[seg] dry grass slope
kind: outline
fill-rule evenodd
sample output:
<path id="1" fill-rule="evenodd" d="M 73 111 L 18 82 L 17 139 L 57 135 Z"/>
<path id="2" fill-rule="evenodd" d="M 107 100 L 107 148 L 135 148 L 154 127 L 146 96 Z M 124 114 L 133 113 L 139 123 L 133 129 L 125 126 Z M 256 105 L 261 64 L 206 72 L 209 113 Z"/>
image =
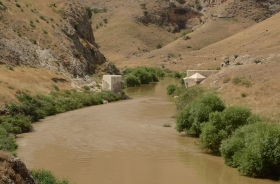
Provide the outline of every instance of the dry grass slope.
<path id="1" fill-rule="evenodd" d="M 47 69 L 40 69 L 25 67 L 19 67 L 9 68 L 4 66 L 0 66 L 0 103 L 3 103 L 16 100 L 15 94 L 22 93 L 26 93 L 34 95 L 38 93 L 46 94 L 50 92 L 51 90 L 55 90 L 55 86 L 58 86 L 59 89 L 71 89 L 71 84 L 70 80 L 66 78 L 62 75 L 51 71 Z"/>

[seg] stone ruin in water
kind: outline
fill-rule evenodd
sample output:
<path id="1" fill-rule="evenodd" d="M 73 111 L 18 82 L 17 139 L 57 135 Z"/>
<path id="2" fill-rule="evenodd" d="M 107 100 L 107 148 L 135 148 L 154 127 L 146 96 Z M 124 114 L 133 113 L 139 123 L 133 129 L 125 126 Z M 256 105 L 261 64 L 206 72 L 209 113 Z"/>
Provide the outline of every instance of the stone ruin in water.
<path id="1" fill-rule="evenodd" d="M 122 91 L 124 83 L 122 79 L 122 75 L 104 75 L 102 81 L 102 88 L 100 89 L 104 90 L 102 91 L 109 90 L 121 96 L 122 95 Z"/>

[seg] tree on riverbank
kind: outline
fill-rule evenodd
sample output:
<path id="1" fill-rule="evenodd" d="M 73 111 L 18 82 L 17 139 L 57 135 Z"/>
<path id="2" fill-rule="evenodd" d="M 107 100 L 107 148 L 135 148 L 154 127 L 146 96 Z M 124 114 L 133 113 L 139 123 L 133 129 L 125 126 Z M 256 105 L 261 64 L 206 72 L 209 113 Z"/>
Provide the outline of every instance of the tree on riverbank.
<path id="1" fill-rule="evenodd" d="M 230 107 L 228 107 L 221 112 L 214 112 L 210 114 L 209 115 L 209 121 L 204 123 L 201 127 L 202 130 L 200 136 L 200 145 L 202 149 L 206 149 L 216 153 L 220 152 L 219 148 L 220 148 L 222 140 L 223 140 L 229 137 L 238 128 L 247 124 L 249 124 L 247 120 L 251 115 L 252 114 L 250 110 L 244 107 L 234 106 Z"/>
<path id="2" fill-rule="evenodd" d="M 226 164 L 232 167 L 237 168 L 239 172 L 243 175 L 254 177 L 266 177 L 279 178 L 280 174 L 280 126 L 277 124 L 270 124 L 262 122 L 257 123 L 244 126 L 236 130 L 231 137 L 223 141 L 221 147 L 221 152 Z"/>
<path id="3" fill-rule="evenodd" d="M 185 99 L 184 102 L 176 100 L 176 103 L 184 104 L 180 107 L 183 107 L 176 118 L 176 130 L 179 132 L 186 131 L 187 133 L 200 138 L 199 146 L 203 149 L 220 154 L 220 152 L 227 165 L 237 168 L 239 172 L 243 175 L 254 177 L 266 177 L 279 179 L 280 175 L 280 125 L 265 122 L 257 115 L 252 113 L 250 109 L 238 106 L 226 107 L 224 106 L 222 101 L 216 96 L 212 95 L 195 95 L 197 90 L 193 90 L 196 89 L 192 87 L 181 91 L 178 98 Z M 181 97 L 186 94 L 190 97 L 195 97 L 193 98 L 187 98 Z"/>
<path id="4" fill-rule="evenodd" d="M 134 69 L 129 68 L 124 71 L 124 78 L 125 86 L 129 87 L 130 86 L 137 86 L 141 84 L 148 84 L 151 82 L 157 82 L 159 81 L 158 77 L 162 77 L 165 75 L 163 71 L 161 69 L 157 68 L 145 67 L 141 66 Z"/>
<path id="5" fill-rule="evenodd" d="M 180 132 L 186 131 L 187 133 L 197 137 L 201 134 L 201 123 L 209 121 L 209 114 L 212 112 L 218 111 L 218 112 L 222 111 L 226 108 L 225 107 L 224 103 L 220 100 L 220 98 L 213 94 L 209 94 L 204 96 L 203 96 L 197 100 L 188 105 L 178 114 L 176 124 L 176 129 L 179 133 Z"/>
<path id="6" fill-rule="evenodd" d="M 133 68 L 128 68 L 125 70 L 123 72 L 125 86 L 129 87 L 138 86 L 141 84 L 148 84 L 151 82 L 158 82 L 160 78 L 167 76 L 170 77 L 179 77 L 182 75 L 178 72 L 173 71 L 166 69 L 164 70 L 160 68 L 152 67 L 139 66 L 139 67 L 132 69 Z"/>

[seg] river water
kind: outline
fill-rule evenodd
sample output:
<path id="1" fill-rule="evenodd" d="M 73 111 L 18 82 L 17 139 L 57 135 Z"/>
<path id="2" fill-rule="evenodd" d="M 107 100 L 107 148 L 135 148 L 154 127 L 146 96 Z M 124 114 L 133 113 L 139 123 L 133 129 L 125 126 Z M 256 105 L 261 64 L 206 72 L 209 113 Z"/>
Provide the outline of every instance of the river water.
<path id="1" fill-rule="evenodd" d="M 169 184 L 184 184 L 188 183 L 201 184 L 271 184 L 276 182 L 268 180 L 256 179 L 240 176 L 237 170 L 224 165 L 221 157 L 213 156 L 205 153 L 198 149 L 196 145 L 197 140 L 178 133 L 174 130 L 175 120 L 171 117 L 176 114 L 173 98 L 166 96 L 166 88 L 168 84 L 176 83 L 175 79 L 167 78 L 157 83 L 126 89 L 126 93 L 134 99 L 85 108 L 49 117 L 34 124 L 34 132 L 21 134 L 17 140 L 19 147 L 17 151 L 18 155 L 27 165 L 31 169 L 49 169 L 61 178 L 68 178 L 70 183 L 83 184 Z M 171 124 L 172 128 L 162 127 L 166 122 Z"/>

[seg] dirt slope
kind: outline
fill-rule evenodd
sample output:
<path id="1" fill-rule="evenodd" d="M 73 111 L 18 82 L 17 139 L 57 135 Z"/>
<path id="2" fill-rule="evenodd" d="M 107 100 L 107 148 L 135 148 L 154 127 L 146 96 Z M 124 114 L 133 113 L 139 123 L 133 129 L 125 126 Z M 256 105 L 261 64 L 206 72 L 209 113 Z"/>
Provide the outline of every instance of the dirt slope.
<path id="1" fill-rule="evenodd" d="M 209 23 L 204 25 L 194 32 L 187 35 L 191 38 L 187 40 L 181 38 L 169 44 L 161 49 L 156 50 L 138 59 L 119 62 L 119 66 L 127 66 L 139 63 L 140 62 L 154 66 L 163 66 L 169 68 L 176 69 L 180 71 L 184 71 L 188 69 L 212 69 L 220 67 L 225 58 L 237 55 L 239 56 L 235 62 L 246 63 L 251 63 L 255 60 L 270 60 L 278 55 L 278 50 L 280 43 L 280 34 L 278 21 L 280 17 L 280 14 L 276 14 L 270 18 L 260 23 L 254 25 L 246 29 L 242 29 L 250 25 L 250 22 L 246 24 L 244 20 L 243 28 L 239 28 L 240 24 L 236 25 L 239 29 L 238 33 L 215 43 L 215 40 L 220 40 L 214 36 L 221 38 L 222 37 L 218 32 L 219 29 L 213 29 L 214 25 L 219 23 L 219 22 L 214 21 L 212 27 Z M 192 50 L 192 48 L 187 48 L 187 46 L 202 44 L 209 40 L 213 43 L 199 50 Z M 223 19 L 218 21 L 223 21 L 227 23 L 228 20 Z M 236 23 L 230 22 L 233 26 Z M 220 23 L 222 26 L 227 24 Z M 167 56 L 171 53 L 171 57 Z M 212 30 L 208 32 L 205 30 Z M 227 30 L 225 26 L 225 32 Z"/>
<path id="2" fill-rule="evenodd" d="M 83 3 L 93 9 L 100 13 L 94 13 L 91 21 L 100 49 L 106 56 L 111 61 L 122 67 L 128 66 L 149 65 L 153 65 L 171 67 L 176 69 L 182 67 L 177 67 L 169 66 L 164 60 L 168 59 L 168 55 L 173 57 L 170 63 L 181 63 L 181 56 L 194 51 L 215 43 L 235 34 L 259 22 L 264 20 L 280 10 L 280 6 L 278 1 L 272 0 L 267 3 L 263 1 L 237 0 L 236 1 L 230 0 L 199 0 L 201 1 L 188 0 L 183 2 L 159 0 L 158 1 L 136 0 L 128 1 L 124 0 L 114 1 L 103 1 L 99 0 L 91 1 L 85 0 Z M 184 20 L 184 16 L 188 17 L 184 23 L 180 22 L 174 26 L 172 20 L 173 15 L 178 18 Z M 202 16 L 194 17 L 188 16 L 190 11 L 195 11 Z M 190 39 L 182 41 L 181 37 L 190 32 Z M 176 32 L 179 23 L 184 24 L 185 27 Z M 186 9 L 182 12 L 178 11 L 178 14 L 172 15 L 173 9 L 178 10 Z M 158 45 L 165 46 L 161 49 L 157 49 Z M 196 8 L 200 6 L 201 9 Z"/>
<path id="3" fill-rule="evenodd" d="M 268 118 L 278 122 L 280 119 L 279 110 L 280 112 L 280 102 L 279 98 L 280 90 L 279 85 L 280 81 L 280 70 L 279 66 L 280 62 L 280 26 L 278 23 L 280 17 L 280 13 L 237 34 L 229 38 L 210 46 L 209 46 L 197 53 L 203 55 L 211 55 L 214 51 L 217 58 L 221 58 L 220 61 L 228 55 L 233 65 L 222 69 L 220 73 L 205 81 L 204 86 L 211 87 L 217 89 L 228 105 L 241 105 L 249 107 L 254 111 Z M 201 65 L 201 67 L 210 66 L 215 62 L 218 67 L 219 61 L 208 63 Z M 233 80 L 235 78 L 241 79 L 241 83 L 235 84 Z M 232 55 L 239 55 L 234 61 Z"/>

